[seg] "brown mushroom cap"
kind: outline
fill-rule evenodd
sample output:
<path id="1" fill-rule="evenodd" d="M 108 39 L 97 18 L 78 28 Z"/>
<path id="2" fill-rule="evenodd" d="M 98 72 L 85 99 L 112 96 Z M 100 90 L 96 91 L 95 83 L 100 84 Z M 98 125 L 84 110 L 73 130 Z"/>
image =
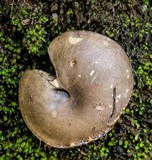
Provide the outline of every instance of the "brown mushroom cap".
<path id="1" fill-rule="evenodd" d="M 82 145 L 98 138 L 108 132 L 120 116 L 128 103 L 133 91 L 133 77 L 130 63 L 126 54 L 118 44 L 105 36 L 93 32 L 85 31 L 69 31 L 71 32 L 66 32 L 54 39 L 48 49 L 49 55 L 56 72 L 56 76 L 52 77 L 43 71 L 33 70 L 26 70 L 20 81 L 19 88 L 19 102 L 24 120 L 33 133 L 39 138 L 51 146 L 59 148 L 65 148 Z"/>

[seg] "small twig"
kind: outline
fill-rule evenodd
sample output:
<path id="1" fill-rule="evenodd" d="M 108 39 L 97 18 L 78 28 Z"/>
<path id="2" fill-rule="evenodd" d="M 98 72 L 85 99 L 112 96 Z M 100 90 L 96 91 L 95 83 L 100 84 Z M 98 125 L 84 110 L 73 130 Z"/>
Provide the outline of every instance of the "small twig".
<path id="1" fill-rule="evenodd" d="M 86 156 L 86 153 L 82 151 L 79 149 L 78 150 L 82 155 Z"/>

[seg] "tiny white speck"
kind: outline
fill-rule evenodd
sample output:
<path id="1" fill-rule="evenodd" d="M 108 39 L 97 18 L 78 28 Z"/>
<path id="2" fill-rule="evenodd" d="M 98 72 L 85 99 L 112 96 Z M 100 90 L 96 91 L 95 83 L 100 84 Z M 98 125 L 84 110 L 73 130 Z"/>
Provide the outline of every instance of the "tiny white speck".
<path id="1" fill-rule="evenodd" d="M 96 61 L 94 62 L 97 64 L 100 62 Z"/>
<path id="2" fill-rule="evenodd" d="M 129 72 L 129 70 L 126 70 L 126 72 Z"/>
<path id="3" fill-rule="evenodd" d="M 96 106 L 96 110 L 102 111 L 106 108 L 104 106 L 98 105 Z"/>
<path id="4" fill-rule="evenodd" d="M 119 94 L 116 98 L 116 102 L 117 104 L 121 96 L 121 94 Z"/>
<path id="5" fill-rule="evenodd" d="M 111 84 L 110 88 L 113 88 L 113 84 Z"/>
<path id="6" fill-rule="evenodd" d="M 93 75 L 95 71 L 93 69 L 90 73 L 90 77 L 91 76 Z"/>
<path id="7" fill-rule="evenodd" d="M 128 88 L 126 91 L 126 95 L 129 91 L 129 90 Z"/>
<path id="8" fill-rule="evenodd" d="M 119 100 L 121 96 L 121 95 L 120 93 L 117 97 Z"/>
<path id="9" fill-rule="evenodd" d="M 111 106 L 113 105 L 109 105 L 109 108 L 113 107 Z"/>
<path id="10" fill-rule="evenodd" d="M 56 111 L 52 111 L 52 116 L 55 118 L 57 116 L 57 112 Z"/>
<path id="11" fill-rule="evenodd" d="M 92 84 L 94 82 L 98 75 L 96 75 L 92 78 L 91 82 L 92 80 Z"/>
<path id="12" fill-rule="evenodd" d="M 79 75 L 77 76 L 81 78 L 81 75 Z"/>

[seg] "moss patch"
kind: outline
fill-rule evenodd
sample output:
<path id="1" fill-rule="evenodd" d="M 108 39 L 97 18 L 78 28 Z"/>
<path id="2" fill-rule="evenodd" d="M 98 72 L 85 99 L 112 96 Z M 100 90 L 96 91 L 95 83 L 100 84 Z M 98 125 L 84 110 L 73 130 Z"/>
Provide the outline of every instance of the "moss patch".
<path id="1" fill-rule="evenodd" d="M 1 64 L 0 73 L 1 78 L 0 89 L 0 160 L 4 160 L 17 159 L 21 160 L 28 159 L 55 160 L 59 159 L 64 160 L 85 159 L 83 160 L 98 159 L 108 160 L 119 159 L 126 159 L 135 160 L 152 159 L 152 74 L 152 9 L 150 1 L 146 0 L 112 0 L 108 1 L 104 0 L 72 1 L 68 0 L 58 1 L 50 1 L 36 0 L 30 1 L 26 0 L 18 2 L 17 0 L 2 0 L 0 8 L 0 60 Z M 18 85 L 22 72 L 28 69 L 41 69 L 54 74 L 53 66 L 52 66 L 47 53 L 47 47 L 54 38 L 61 33 L 68 30 L 81 30 L 83 29 L 97 32 L 112 38 L 122 46 L 128 55 L 133 68 L 134 78 L 134 92 L 131 100 L 127 108 L 113 129 L 104 137 L 90 144 L 82 146 L 77 148 L 65 150 L 55 149 L 48 146 L 39 140 L 29 131 L 22 118 L 18 104 Z"/>

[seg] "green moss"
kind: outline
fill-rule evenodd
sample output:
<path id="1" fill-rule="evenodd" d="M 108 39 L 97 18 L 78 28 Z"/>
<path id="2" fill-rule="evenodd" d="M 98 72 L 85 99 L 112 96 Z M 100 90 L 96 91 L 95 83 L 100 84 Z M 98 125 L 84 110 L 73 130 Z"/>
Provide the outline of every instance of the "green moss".
<path id="1" fill-rule="evenodd" d="M 152 158 L 152 131 L 151 127 L 152 121 L 152 96 L 151 92 L 152 88 L 152 45 L 151 41 L 152 27 L 151 21 L 152 17 L 152 8 L 149 0 L 141 1 L 137 0 L 119 1 L 92 0 L 84 1 L 67 1 L 69 0 L 57 1 L 16 1 L 2 0 L 0 11 L 1 30 L 0 33 L 0 60 L 1 64 L 0 74 L 1 78 L 0 93 L 0 120 L 1 124 L 0 135 L 0 160 L 20 159 L 39 159 L 43 160 L 47 159 L 56 160 L 60 159 L 65 160 L 75 159 L 82 160 L 98 159 L 109 160 L 118 159 L 140 160 Z M 76 148 L 65 150 L 55 149 L 48 146 L 36 138 L 29 130 L 23 120 L 20 111 L 18 103 L 18 86 L 21 75 L 24 70 L 36 68 L 50 72 L 54 72 L 47 53 L 47 48 L 50 43 L 56 36 L 65 31 L 74 29 L 89 30 L 94 31 L 109 36 L 120 44 L 127 53 L 133 68 L 134 80 L 134 92 L 131 101 L 116 125 L 106 136 L 90 144 Z"/>

